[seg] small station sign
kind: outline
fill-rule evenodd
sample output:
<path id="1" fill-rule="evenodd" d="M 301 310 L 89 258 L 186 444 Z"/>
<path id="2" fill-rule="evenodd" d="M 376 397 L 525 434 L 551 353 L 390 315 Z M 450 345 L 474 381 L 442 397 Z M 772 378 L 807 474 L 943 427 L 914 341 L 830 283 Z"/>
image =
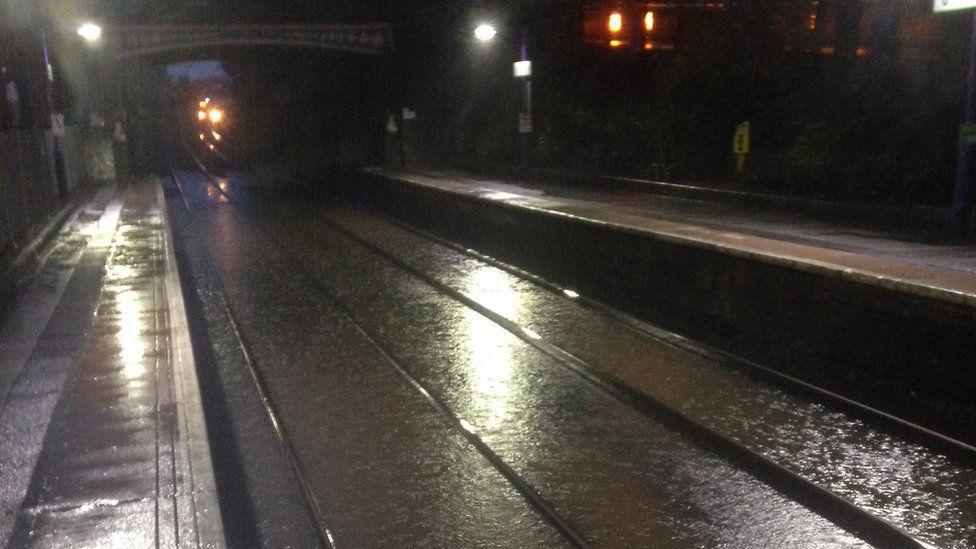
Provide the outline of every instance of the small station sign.
<path id="1" fill-rule="evenodd" d="M 976 0 L 934 0 L 934 11 L 939 12 L 954 11 L 972 8 L 976 8 Z"/>

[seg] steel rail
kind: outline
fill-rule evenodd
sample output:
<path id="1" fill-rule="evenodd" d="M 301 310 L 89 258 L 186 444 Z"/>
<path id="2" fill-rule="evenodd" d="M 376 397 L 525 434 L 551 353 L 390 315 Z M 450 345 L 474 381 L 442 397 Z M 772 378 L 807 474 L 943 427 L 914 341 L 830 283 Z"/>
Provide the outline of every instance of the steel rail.
<path id="1" fill-rule="evenodd" d="M 652 419 L 683 433 L 702 447 L 718 455 L 734 466 L 744 470 L 821 516 L 875 546 L 890 548 L 925 548 L 924 544 L 900 528 L 860 507 L 846 498 L 841 497 L 753 450 L 690 417 L 660 400 L 635 389 L 614 376 L 603 373 L 582 359 L 526 330 L 521 326 L 491 310 L 459 291 L 443 283 L 308 207 L 303 205 L 304 210 L 316 217 L 333 229 L 452 299 L 472 309 L 535 348 L 555 359 L 557 363 L 611 396 L 641 412 Z"/>
<path id="2" fill-rule="evenodd" d="M 976 466 L 976 447 L 948 436 L 768 367 L 761 365 L 743 357 L 655 326 L 583 295 L 571 298 L 566 296 L 565 290 L 569 289 L 506 262 L 424 230 L 384 213 L 371 211 L 371 213 L 402 229 L 479 261 L 483 262 L 536 285 L 564 299 L 571 301 L 656 340 L 744 373 L 755 379 L 770 383 L 796 395 L 829 405 L 833 408 L 849 413 L 876 427 L 971 466 Z M 355 204 L 343 202 L 349 206 L 356 208 Z"/>
<path id="3" fill-rule="evenodd" d="M 307 504 L 307 508 L 318 538 L 323 547 L 333 549 L 337 548 L 334 536 L 328 526 L 321 503 L 312 489 L 306 473 L 298 457 L 298 453 L 276 406 L 271 397 L 266 381 L 257 366 L 249 343 L 241 328 L 237 317 L 230 306 L 228 296 L 222 282 L 218 282 L 217 286 L 220 293 L 220 300 L 253 382 L 261 398 L 262 404 L 278 440 L 287 457 L 290 466 L 297 480 Z M 187 213 L 193 215 L 191 207 L 176 173 L 172 170 L 171 175 Z M 213 270 L 213 264 L 207 251 L 205 259 Z"/>
<path id="4" fill-rule="evenodd" d="M 323 281 L 260 223 L 249 220 L 292 264 L 295 269 L 301 272 L 326 295 L 367 341 L 376 348 L 397 372 L 435 408 L 449 421 L 453 429 L 460 433 L 532 506 L 568 541 L 574 546 L 583 549 L 588 548 L 589 544 L 581 533 L 566 519 L 528 481 L 523 478 L 482 440 L 472 425 L 455 414 L 445 402 L 426 387 L 403 365 L 403 361 L 374 333 L 366 327 L 351 308 L 338 296 L 338 292 L 331 286 Z M 194 157 L 201 171 L 205 175 L 207 184 L 213 187 L 231 203 L 237 202 L 214 181 L 215 177 Z"/>

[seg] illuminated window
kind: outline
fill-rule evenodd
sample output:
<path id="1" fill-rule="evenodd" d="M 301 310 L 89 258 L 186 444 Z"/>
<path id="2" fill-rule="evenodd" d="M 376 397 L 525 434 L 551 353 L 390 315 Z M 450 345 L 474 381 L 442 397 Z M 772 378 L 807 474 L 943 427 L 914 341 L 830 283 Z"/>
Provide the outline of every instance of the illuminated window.
<path id="1" fill-rule="evenodd" d="M 623 15 L 619 12 L 613 12 L 610 16 L 608 22 L 608 27 L 611 33 L 618 33 L 622 30 L 623 26 Z"/>

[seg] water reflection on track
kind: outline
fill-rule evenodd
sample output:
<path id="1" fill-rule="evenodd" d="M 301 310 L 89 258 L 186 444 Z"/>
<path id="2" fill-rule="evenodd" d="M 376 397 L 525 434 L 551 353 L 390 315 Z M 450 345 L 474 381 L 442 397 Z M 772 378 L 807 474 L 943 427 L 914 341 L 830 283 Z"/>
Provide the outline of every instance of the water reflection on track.
<path id="1" fill-rule="evenodd" d="M 929 451 L 870 430 L 859 421 L 793 397 L 682 350 L 580 306 L 572 290 L 557 294 L 529 280 L 363 212 L 333 205 L 263 204 L 240 199 L 202 178 L 192 176 L 192 185 L 183 185 L 214 245 L 221 247 L 229 284 L 244 255 L 262 247 L 260 261 L 281 271 L 281 282 L 325 294 L 420 392 L 428 396 L 454 425 L 569 543 L 605 546 L 857 546 L 856 536 L 878 546 L 920 546 L 915 537 L 946 546 L 968 546 L 973 540 L 973 472 Z M 230 289 L 244 307 L 248 288 Z M 903 470 L 899 479 L 884 478 L 892 468 Z"/>

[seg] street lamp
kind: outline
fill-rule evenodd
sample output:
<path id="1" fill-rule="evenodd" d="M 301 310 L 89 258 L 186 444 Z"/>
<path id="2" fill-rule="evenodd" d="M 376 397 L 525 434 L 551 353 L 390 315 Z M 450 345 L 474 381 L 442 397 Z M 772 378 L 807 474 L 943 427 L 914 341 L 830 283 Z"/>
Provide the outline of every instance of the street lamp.
<path id="1" fill-rule="evenodd" d="M 521 82 L 522 96 L 522 104 L 518 118 L 519 149 L 522 168 L 526 170 L 529 166 L 532 146 L 533 122 L 532 77 L 532 64 L 528 56 L 528 30 L 523 28 L 520 34 L 520 60 L 514 63 L 513 69 L 514 77 Z M 497 29 L 490 24 L 482 23 L 474 31 L 476 39 L 483 43 L 491 42 L 498 33 Z"/>
<path id="2" fill-rule="evenodd" d="M 102 37 L 102 29 L 99 25 L 89 22 L 80 26 L 76 33 L 89 43 L 97 42 Z"/>
<path id="3" fill-rule="evenodd" d="M 480 42 L 485 43 L 492 41 L 496 36 L 498 31 L 493 25 L 486 23 L 482 23 L 475 28 L 474 33 L 475 38 Z"/>

